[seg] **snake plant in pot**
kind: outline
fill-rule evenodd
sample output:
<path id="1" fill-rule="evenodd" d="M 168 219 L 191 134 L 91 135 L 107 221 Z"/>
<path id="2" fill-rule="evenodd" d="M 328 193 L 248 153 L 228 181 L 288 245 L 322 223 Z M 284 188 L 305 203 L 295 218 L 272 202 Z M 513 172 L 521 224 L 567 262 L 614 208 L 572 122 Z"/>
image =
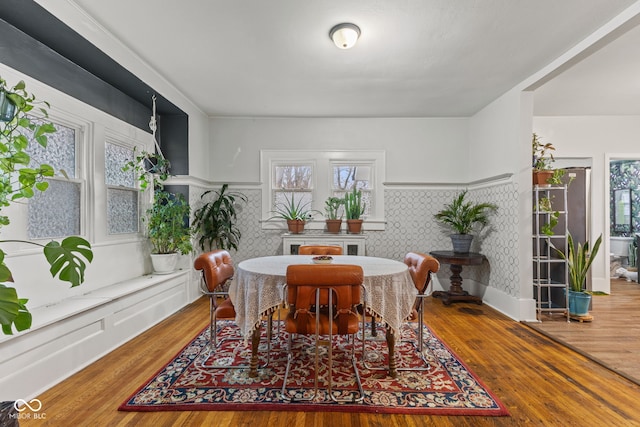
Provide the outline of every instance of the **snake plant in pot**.
<path id="1" fill-rule="evenodd" d="M 489 215 L 498 209 L 497 205 L 490 203 L 475 203 L 465 200 L 467 193 L 467 189 L 458 194 L 450 204 L 445 205 L 445 208 L 435 214 L 435 219 L 451 229 L 456 233 L 450 235 L 452 242 L 454 252 L 459 253 L 468 253 L 474 236 L 470 233 L 479 226 L 482 227 L 487 225 L 489 221 Z"/>
<path id="2" fill-rule="evenodd" d="M 9 217 L 1 213 L 2 208 L 8 207 L 12 204 L 33 197 L 36 191 L 47 191 L 48 185 L 46 178 L 54 175 L 54 169 L 48 164 L 31 165 L 31 158 L 28 152 L 29 141 L 34 141 L 44 147 L 47 147 L 47 135 L 55 132 L 54 124 L 46 121 L 49 104 L 45 102 L 37 102 L 35 96 L 27 92 L 23 80 L 11 88 L 7 87 L 6 81 L 0 77 L 0 91 L 2 103 L 9 102 L 12 106 L 3 105 L 0 121 L 0 228 L 9 225 L 10 221 Z M 79 237 L 71 236 L 59 241 L 51 241 L 45 245 L 33 241 L 17 240 L 21 242 L 42 247 L 52 275 L 70 283 L 72 287 L 78 286 L 84 281 L 87 264 L 93 260 L 93 254 L 89 242 Z M 32 316 L 27 307 L 27 299 L 19 297 L 16 288 L 8 285 L 14 281 L 14 276 L 5 262 L 6 251 L 0 249 L 0 323 L 4 334 L 12 334 L 13 330 L 22 331 L 31 328 Z M 37 111 L 43 119 L 34 119 Z M 10 241 L 0 239 L 0 243 Z"/>
<path id="3" fill-rule="evenodd" d="M 569 277 L 569 311 L 571 315 L 578 316 L 583 316 L 588 315 L 588 310 L 591 300 L 591 294 L 585 292 L 585 287 L 587 275 L 594 259 L 597 254 L 602 241 L 602 234 L 598 237 L 591 248 L 588 240 L 582 244 L 578 242 L 577 245 L 569 232 L 567 235 L 567 254 L 566 254 L 551 244 L 561 258 L 565 259 L 567 262 Z"/>

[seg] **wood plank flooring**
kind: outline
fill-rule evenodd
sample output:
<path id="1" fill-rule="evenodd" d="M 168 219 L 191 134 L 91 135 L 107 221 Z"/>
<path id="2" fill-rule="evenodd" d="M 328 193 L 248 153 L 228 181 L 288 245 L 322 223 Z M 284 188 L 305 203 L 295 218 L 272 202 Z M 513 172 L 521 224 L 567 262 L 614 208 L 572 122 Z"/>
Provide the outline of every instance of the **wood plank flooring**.
<path id="1" fill-rule="evenodd" d="M 582 322 L 572 321 L 568 324 L 565 318 L 558 314 L 551 316 L 545 315 L 542 322 L 536 323 L 527 323 L 527 325 L 583 353 L 634 381 L 640 385 L 640 285 L 636 282 L 628 282 L 624 279 L 611 279 L 611 295 L 595 295 L 592 299 L 592 309 L 590 313 L 594 319 L 590 322 Z"/>
<path id="2" fill-rule="evenodd" d="M 118 412 L 116 408 L 175 354 L 208 322 L 208 301 L 201 299 L 40 396 L 46 420 L 21 420 L 21 426 L 198 426 L 202 425 L 241 426 L 285 425 L 290 426 L 363 426 L 367 427 L 424 426 L 585 426 L 597 425 L 618 426 L 640 426 L 640 386 L 628 380 L 524 325 L 508 318 L 485 305 L 458 303 L 446 307 L 439 301 L 428 297 L 425 318 L 432 329 L 482 380 L 503 402 L 511 413 L 511 417 L 474 417 L 418 416 L 380 414 L 247 411 L 227 412 Z"/>

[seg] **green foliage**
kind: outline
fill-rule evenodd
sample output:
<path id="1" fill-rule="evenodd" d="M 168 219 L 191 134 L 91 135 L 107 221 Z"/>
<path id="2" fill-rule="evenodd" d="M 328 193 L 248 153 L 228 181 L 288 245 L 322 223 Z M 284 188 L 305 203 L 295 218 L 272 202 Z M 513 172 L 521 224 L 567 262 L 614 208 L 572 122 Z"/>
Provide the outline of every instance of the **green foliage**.
<path id="1" fill-rule="evenodd" d="M 54 175 L 54 169 L 45 163 L 35 167 L 28 167 L 31 160 L 27 150 L 30 141 L 27 135 L 31 135 L 34 140 L 43 147 L 47 147 L 47 135 L 56 132 L 53 123 L 34 119 L 34 112 L 47 119 L 49 104 L 45 102 L 36 102 L 35 95 L 27 93 L 25 84 L 22 80 L 12 88 L 8 88 L 4 79 L 0 78 L 0 92 L 5 92 L 7 98 L 16 105 L 16 112 L 13 118 L 6 122 L 0 121 L 0 210 L 14 202 L 33 197 L 36 191 L 44 191 L 49 187 L 46 178 Z M 61 242 L 51 241 L 46 246 L 35 242 L 20 240 L 14 241 L 43 247 L 45 257 L 49 264 L 51 275 L 76 287 L 83 282 L 86 268 L 86 261 L 91 262 L 94 257 L 89 242 L 79 237 L 68 237 Z M 29 329 L 32 323 L 32 317 L 26 306 L 27 299 L 19 298 L 16 289 L 5 284 L 13 281 L 13 276 L 5 261 L 5 252 L 0 249 L 0 322 L 4 334 L 12 334 L 14 326 L 17 331 Z M 0 214 L 0 227 L 9 225 L 10 221 L 8 217 Z M 0 239 L 0 243 L 9 241 Z"/>
<path id="2" fill-rule="evenodd" d="M 542 233 L 548 236 L 551 236 L 555 234 L 553 230 L 558 223 L 559 218 L 560 214 L 559 211 L 553 211 L 552 205 L 551 198 L 547 197 L 541 197 L 538 201 L 538 212 L 545 212 L 549 213 L 549 221 L 546 223 L 541 225 L 540 230 Z"/>
<path id="3" fill-rule="evenodd" d="M 552 247 L 557 251 L 561 258 L 565 259 L 568 262 L 570 287 L 572 291 L 580 292 L 583 291 L 587 273 L 594 259 L 597 254 L 602 241 L 602 235 L 599 236 L 591 249 L 588 240 L 583 244 L 578 243 L 576 248 L 573 238 L 570 233 L 567 236 L 568 255 L 564 253 L 551 244 Z"/>
<path id="4" fill-rule="evenodd" d="M 537 134 L 533 132 L 532 141 L 532 155 L 533 163 L 532 165 L 534 170 L 549 170 L 551 163 L 555 160 L 551 151 L 555 151 L 555 147 L 550 143 L 543 144 Z"/>
<path id="5" fill-rule="evenodd" d="M 238 202 L 247 202 L 247 198 L 243 193 L 227 191 L 229 184 L 224 184 L 220 191 L 207 190 L 201 195 L 201 199 L 205 197 L 212 192 L 218 196 L 215 199 L 199 208 L 194 214 L 194 228 L 199 236 L 198 242 L 202 250 L 206 250 L 206 244 L 211 249 L 215 248 L 228 250 L 233 249 L 237 250 L 241 236 L 241 232 L 236 225 L 237 217 L 237 212 L 236 207 Z"/>
<path id="6" fill-rule="evenodd" d="M 352 191 L 345 194 L 344 200 L 345 210 L 347 220 L 360 219 L 365 211 L 365 205 L 362 201 L 362 195 L 360 190 L 358 190 L 354 187 Z"/>
<path id="7" fill-rule="evenodd" d="M 141 189 L 146 190 L 151 184 L 153 188 L 163 189 L 163 182 L 168 179 L 169 175 L 170 165 L 170 161 L 160 154 L 156 153 L 150 153 L 143 150 L 138 153 L 137 147 L 134 147 L 134 159 L 126 163 L 122 168 L 123 171 L 133 170 L 136 174 Z"/>
<path id="8" fill-rule="evenodd" d="M 610 168 L 610 230 L 611 236 L 616 236 L 625 237 L 632 236 L 636 233 L 640 233 L 640 161 L 636 160 L 617 160 L 611 161 Z M 627 225 L 621 224 L 617 225 L 614 217 L 615 211 L 615 207 L 614 190 L 627 188 L 631 189 L 631 228 Z"/>
<path id="9" fill-rule="evenodd" d="M 489 214 L 496 211 L 498 209 L 497 205 L 489 203 L 474 203 L 465 201 L 467 191 L 465 190 L 457 195 L 454 199 L 452 203 L 445 205 L 444 209 L 435 214 L 436 220 L 452 228 L 458 234 L 468 234 L 478 225 L 484 226 L 488 224 L 489 220 Z"/>
<path id="10" fill-rule="evenodd" d="M 146 212 L 146 216 L 142 219 L 147 222 L 148 230 L 148 236 L 152 245 L 152 253 L 159 254 L 166 254 L 178 252 L 184 255 L 193 251 L 191 240 L 193 230 L 188 224 L 190 212 L 190 207 L 182 194 L 176 195 L 163 191 L 159 191 L 155 193 L 154 203 Z"/>
<path id="11" fill-rule="evenodd" d="M 310 208 L 311 202 L 302 203 L 302 199 L 296 203 L 295 198 L 295 193 L 292 193 L 290 200 L 286 195 L 284 195 L 286 203 L 277 203 L 274 210 L 269 212 L 277 214 L 267 219 L 269 220 L 274 219 L 295 220 L 306 221 L 312 219 L 314 213 L 318 212 Z"/>
<path id="12" fill-rule="evenodd" d="M 340 206 L 344 205 L 345 201 L 343 198 L 335 197 L 329 197 L 325 202 L 325 208 L 326 218 L 332 220 L 342 219 L 342 215 L 338 219 L 338 211 Z"/>

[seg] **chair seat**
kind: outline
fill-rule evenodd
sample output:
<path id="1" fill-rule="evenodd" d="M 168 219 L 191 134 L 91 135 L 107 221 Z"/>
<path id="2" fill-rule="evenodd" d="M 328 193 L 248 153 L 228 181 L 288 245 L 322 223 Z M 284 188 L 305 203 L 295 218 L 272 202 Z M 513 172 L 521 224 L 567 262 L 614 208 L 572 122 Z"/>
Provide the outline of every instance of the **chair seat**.
<path id="1" fill-rule="evenodd" d="M 236 312 L 231 300 L 227 298 L 222 301 L 215 309 L 215 314 L 217 319 L 234 319 L 236 316 Z"/>

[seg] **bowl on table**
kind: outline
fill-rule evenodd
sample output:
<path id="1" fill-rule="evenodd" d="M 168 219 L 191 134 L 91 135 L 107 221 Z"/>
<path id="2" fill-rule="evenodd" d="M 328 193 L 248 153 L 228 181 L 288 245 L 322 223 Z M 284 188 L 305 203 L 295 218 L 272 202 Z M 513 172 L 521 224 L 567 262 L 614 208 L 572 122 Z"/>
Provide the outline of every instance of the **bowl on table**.
<path id="1" fill-rule="evenodd" d="M 333 261 L 333 257 L 326 255 L 323 255 L 319 256 L 314 256 L 312 259 L 312 261 L 316 264 L 328 264 L 332 262 Z"/>

